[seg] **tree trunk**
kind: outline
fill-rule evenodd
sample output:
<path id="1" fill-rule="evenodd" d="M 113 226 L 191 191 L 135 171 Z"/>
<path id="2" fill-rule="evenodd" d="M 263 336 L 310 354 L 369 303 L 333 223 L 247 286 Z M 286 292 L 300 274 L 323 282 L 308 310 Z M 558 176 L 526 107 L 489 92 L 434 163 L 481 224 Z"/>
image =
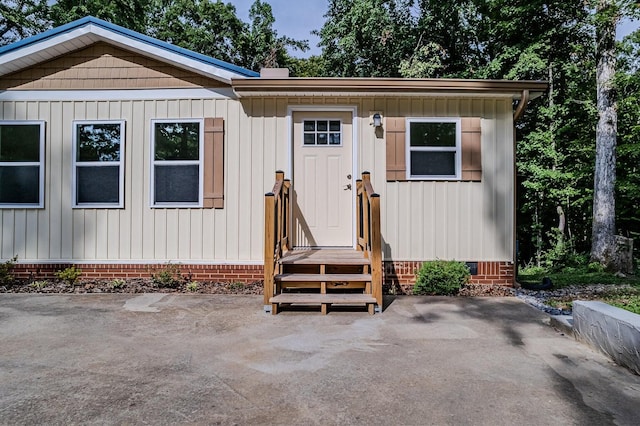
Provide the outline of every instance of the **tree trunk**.
<path id="1" fill-rule="evenodd" d="M 616 177 L 616 145 L 617 117 L 614 81 L 616 64 L 615 43 L 615 37 L 617 22 L 619 18 L 618 10 L 615 4 L 615 0 L 599 0 L 596 19 L 597 95 L 598 120 L 596 132 L 596 155 L 595 164 L 591 260 L 599 263 L 608 268 L 612 266 L 615 249 L 615 205 L 614 188 Z"/>

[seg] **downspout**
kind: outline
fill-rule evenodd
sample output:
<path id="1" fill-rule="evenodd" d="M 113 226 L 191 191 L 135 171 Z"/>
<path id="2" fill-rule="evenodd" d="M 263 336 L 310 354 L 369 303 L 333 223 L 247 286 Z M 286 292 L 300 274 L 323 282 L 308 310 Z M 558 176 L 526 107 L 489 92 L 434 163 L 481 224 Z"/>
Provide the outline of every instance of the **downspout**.
<path id="1" fill-rule="evenodd" d="M 515 287 L 517 275 L 517 270 L 518 266 L 517 261 L 517 232 L 516 219 L 517 215 L 516 211 L 517 203 L 517 184 L 516 139 L 516 130 L 515 123 L 523 116 L 530 97 L 529 90 L 523 90 L 521 96 L 520 100 L 513 115 L 513 153 L 514 157 L 513 164 L 513 190 L 514 188 L 513 197 L 513 204 L 514 208 L 513 213 L 513 248 L 512 257 L 514 261 L 513 279 L 512 286 Z"/>

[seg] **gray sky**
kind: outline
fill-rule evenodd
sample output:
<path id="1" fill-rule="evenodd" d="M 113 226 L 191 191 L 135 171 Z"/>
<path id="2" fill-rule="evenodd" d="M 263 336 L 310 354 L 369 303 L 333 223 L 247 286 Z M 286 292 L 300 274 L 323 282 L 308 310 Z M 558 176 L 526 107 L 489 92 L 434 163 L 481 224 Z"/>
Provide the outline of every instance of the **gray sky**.
<path id="1" fill-rule="evenodd" d="M 320 29 L 324 23 L 324 19 L 323 15 L 326 13 L 328 2 L 327 0 L 266 0 L 272 7 L 275 20 L 275 27 L 279 35 L 285 35 L 296 39 L 309 40 L 310 50 L 304 53 L 298 52 L 292 52 L 293 56 L 300 57 L 306 57 L 319 54 L 320 50 L 317 46 L 319 38 L 311 34 L 310 31 Z M 239 17 L 247 23 L 249 9 L 254 0 L 224 0 L 235 5 Z M 640 22 L 636 20 L 632 22 L 627 20 L 622 23 L 618 29 L 618 37 L 619 39 L 640 28 Z"/>

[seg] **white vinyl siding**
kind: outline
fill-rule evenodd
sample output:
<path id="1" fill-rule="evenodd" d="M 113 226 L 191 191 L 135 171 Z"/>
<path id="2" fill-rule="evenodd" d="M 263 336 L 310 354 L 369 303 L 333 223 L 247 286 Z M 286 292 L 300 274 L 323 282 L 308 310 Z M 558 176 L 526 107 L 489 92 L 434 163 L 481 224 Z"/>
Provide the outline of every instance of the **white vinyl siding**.
<path id="1" fill-rule="evenodd" d="M 73 207 L 80 208 L 122 208 L 124 197 L 124 161 L 125 157 L 124 148 L 125 123 L 121 120 L 92 120 L 88 121 L 73 121 L 73 174 L 72 178 L 73 198 Z"/>
<path id="2" fill-rule="evenodd" d="M 43 209 L 0 209 L 0 259 L 8 259 L 17 254 L 20 261 L 155 262 L 196 263 L 263 263 L 264 194 L 273 188 L 275 170 L 283 170 L 290 179 L 288 138 L 291 130 L 287 118 L 288 106 L 356 106 L 359 115 L 353 123 L 358 128 L 357 172 L 370 171 L 373 187 L 380 194 L 384 259 L 403 260 L 454 259 L 465 261 L 510 261 L 513 256 L 514 198 L 512 101 L 510 97 L 496 98 L 391 97 L 277 97 L 230 99 L 187 97 L 177 99 L 79 100 L 36 100 L 38 94 L 29 92 L 29 99 L 0 101 L 0 119 L 43 122 L 45 171 Z M 482 182 L 430 181 L 386 182 L 386 161 L 385 132 L 379 133 L 370 125 L 369 111 L 380 111 L 384 117 L 480 117 L 482 129 Z M 151 120 L 179 120 L 198 121 L 204 117 L 224 117 L 224 209 L 148 207 L 152 186 Z M 75 120 L 125 120 L 124 209 L 72 209 L 72 128 Z M 44 90 L 42 96 L 52 96 Z"/>
<path id="3" fill-rule="evenodd" d="M 45 127 L 44 121 L 34 120 L 24 120 L 20 121 L 0 121 L 0 208 L 44 208 L 44 191 L 45 151 L 44 145 Z"/>

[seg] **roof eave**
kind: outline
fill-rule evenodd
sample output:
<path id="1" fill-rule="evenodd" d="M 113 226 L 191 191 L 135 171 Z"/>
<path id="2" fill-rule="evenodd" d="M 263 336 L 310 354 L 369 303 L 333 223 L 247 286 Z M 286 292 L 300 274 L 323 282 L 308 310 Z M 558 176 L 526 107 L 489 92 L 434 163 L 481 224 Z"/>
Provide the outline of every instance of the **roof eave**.
<path id="1" fill-rule="evenodd" d="M 509 96 L 513 99 L 519 99 L 524 90 L 528 90 L 532 98 L 539 96 L 547 90 L 548 83 L 540 81 L 484 80 L 439 79 L 340 78 L 289 78 L 279 79 L 250 78 L 246 79 L 232 79 L 231 83 L 234 90 L 239 97 L 255 96 L 288 96 L 331 93 L 333 95 L 365 95 L 369 94 L 386 95 L 448 95 L 497 96 L 502 97 Z"/>

